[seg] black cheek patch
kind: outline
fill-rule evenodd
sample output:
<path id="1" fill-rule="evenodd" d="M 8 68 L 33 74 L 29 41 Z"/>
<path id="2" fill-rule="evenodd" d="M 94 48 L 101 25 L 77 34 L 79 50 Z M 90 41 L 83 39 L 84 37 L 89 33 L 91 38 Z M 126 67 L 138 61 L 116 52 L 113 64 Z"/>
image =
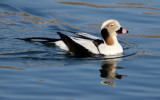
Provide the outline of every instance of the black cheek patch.
<path id="1" fill-rule="evenodd" d="M 106 40 L 109 36 L 108 30 L 104 28 L 104 29 L 101 30 L 101 34 L 104 40 Z"/>

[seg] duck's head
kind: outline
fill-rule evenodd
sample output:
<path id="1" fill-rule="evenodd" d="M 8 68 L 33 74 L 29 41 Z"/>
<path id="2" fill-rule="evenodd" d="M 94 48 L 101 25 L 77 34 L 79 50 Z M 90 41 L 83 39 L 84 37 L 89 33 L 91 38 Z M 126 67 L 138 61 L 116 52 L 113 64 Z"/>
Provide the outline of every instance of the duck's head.
<path id="1" fill-rule="evenodd" d="M 111 38 L 113 37 L 117 37 L 117 34 L 124 34 L 129 32 L 125 29 L 124 28 L 123 29 L 117 20 L 116 20 L 110 19 L 112 20 L 108 20 L 103 23 L 101 27 L 101 34 L 103 38 L 106 42 L 107 44 L 111 44 L 108 42 L 111 42 Z M 110 41 L 108 41 L 109 38 Z"/>

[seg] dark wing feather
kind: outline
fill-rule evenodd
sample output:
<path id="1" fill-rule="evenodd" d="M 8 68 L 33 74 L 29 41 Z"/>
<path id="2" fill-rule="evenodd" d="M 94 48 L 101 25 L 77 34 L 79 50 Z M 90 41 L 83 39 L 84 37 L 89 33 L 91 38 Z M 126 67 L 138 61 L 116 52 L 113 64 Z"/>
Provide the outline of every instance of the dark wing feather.
<path id="1" fill-rule="evenodd" d="M 69 49 L 69 51 L 76 55 L 76 56 L 81 57 L 87 57 L 94 56 L 94 54 L 89 51 L 89 50 L 85 48 L 81 45 L 72 40 L 71 38 L 59 32 L 56 33 L 59 34 L 59 35 L 64 43 L 66 44 Z"/>
<path id="2" fill-rule="evenodd" d="M 99 40 L 101 39 L 97 37 L 86 33 L 73 33 L 77 35 L 78 35 L 79 38 L 87 39 L 91 40 L 95 40 L 99 39 Z"/>
<path id="3" fill-rule="evenodd" d="M 101 44 L 105 42 L 104 41 L 97 37 L 87 34 L 77 33 L 78 37 L 75 38 L 81 38 L 85 39 L 92 40 L 96 47 L 97 47 Z"/>

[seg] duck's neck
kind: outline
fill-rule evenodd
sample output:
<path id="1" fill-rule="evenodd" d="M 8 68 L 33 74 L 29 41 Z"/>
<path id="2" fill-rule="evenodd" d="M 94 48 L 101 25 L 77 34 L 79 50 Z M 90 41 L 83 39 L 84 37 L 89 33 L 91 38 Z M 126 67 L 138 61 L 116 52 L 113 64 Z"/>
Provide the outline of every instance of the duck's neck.
<path id="1" fill-rule="evenodd" d="M 108 37 L 104 40 L 105 42 L 108 46 L 113 46 L 117 44 L 118 42 L 117 37 L 115 36 L 110 37 L 112 36 L 110 36 Z"/>
<path id="2" fill-rule="evenodd" d="M 113 46 L 117 44 L 118 42 L 117 37 L 117 33 L 109 33 L 107 29 L 105 29 L 105 28 L 101 30 L 101 34 L 105 43 L 109 46 Z"/>

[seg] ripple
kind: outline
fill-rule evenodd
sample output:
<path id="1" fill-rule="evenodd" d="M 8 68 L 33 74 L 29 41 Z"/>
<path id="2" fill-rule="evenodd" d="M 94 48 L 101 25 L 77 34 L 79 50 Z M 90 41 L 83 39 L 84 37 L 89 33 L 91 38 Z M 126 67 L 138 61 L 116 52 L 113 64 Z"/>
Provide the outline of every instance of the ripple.
<path id="1" fill-rule="evenodd" d="M 93 60 L 100 60 L 109 59 L 122 58 L 135 55 L 139 52 L 137 47 L 132 44 L 127 43 L 123 41 L 120 41 L 124 48 L 124 52 L 122 56 L 122 54 L 110 56 L 105 56 L 97 55 L 94 57 L 80 58 L 69 54 L 63 51 L 59 50 L 53 49 L 53 51 L 31 51 L 33 50 L 29 51 L 16 51 L 8 52 L 4 52 L 0 54 L 0 59 L 9 59 L 7 60 L 12 59 L 25 59 L 40 60 L 55 60 L 53 61 L 61 60 L 65 60 L 69 58 L 69 59 L 80 60 L 78 59 Z M 51 46 L 50 48 L 56 48 Z M 43 44 L 42 46 L 44 46 Z"/>
<path id="2" fill-rule="evenodd" d="M 26 13 L 37 16 L 42 17 L 48 18 L 47 17 L 48 14 L 44 13 L 41 11 L 37 10 L 33 8 L 24 7 L 20 9 L 22 10 Z"/>
<path id="3" fill-rule="evenodd" d="M 74 5 L 85 6 L 97 8 L 136 8 L 145 9 L 156 10 L 160 10 L 160 9 L 156 8 L 148 7 L 137 6 L 104 6 L 87 3 L 79 2 L 59 2 L 57 3 L 63 4 Z M 134 3 L 130 3 L 130 5 L 132 4 L 133 5 Z M 127 3 L 122 3 L 125 4 L 127 5 Z M 120 2 L 120 4 L 121 4 L 121 3 Z M 128 5 L 129 5 L 129 4 L 128 3 Z M 135 4 L 135 5 L 136 5 L 137 4 Z"/>
<path id="4" fill-rule="evenodd" d="M 19 70 L 26 70 L 23 68 L 19 68 L 7 66 L 0 66 L 0 68 L 6 69 Z"/>
<path id="5" fill-rule="evenodd" d="M 118 3 L 116 4 L 125 5 L 145 5 L 147 4 L 139 3 Z"/>
<path id="6" fill-rule="evenodd" d="M 0 8 L 11 11 L 18 12 L 19 10 L 14 6 L 6 4 L 0 4 Z"/>
<path id="7" fill-rule="evenodd" d="M 160 38 L 160 36 L 147 35 L 127 35 L 130 36 L 136 37 L 147 38 Z M 155 31 L 153 32 L 158 33 L 160 31 Z M 152 31 L 147 31 L 150 32 Z"/>
<path id="8" fill-rule="evenodd" d="M 1 53 L 0 55 L 20 55 L 33 54 L 37 54 L 48 53 L 45 51 L 11 51 L 13 52 L 9 52 Z"/>
<path id="9" fill-rule="evenodd" d="M 142 14 L 149 15 L 160 16 L 160 14 L 150 13 L 144 13 Z"/>

